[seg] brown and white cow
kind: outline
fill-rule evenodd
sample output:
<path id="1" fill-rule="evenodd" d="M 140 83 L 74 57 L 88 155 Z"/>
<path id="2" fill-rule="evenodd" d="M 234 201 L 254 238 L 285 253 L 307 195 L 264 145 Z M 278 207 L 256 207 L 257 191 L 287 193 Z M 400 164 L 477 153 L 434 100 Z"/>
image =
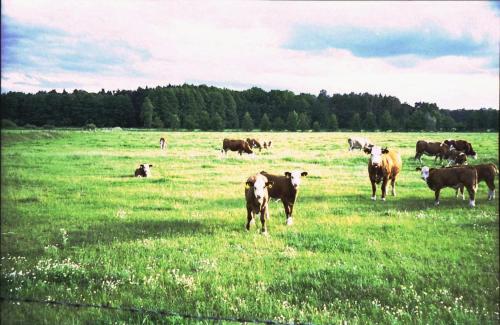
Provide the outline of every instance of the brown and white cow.
<path id="1" fill-rule="evenodd" d="M 267 141 L 266 140 L 262 141 L 263 143 L 263 148 L 266 149 L 270 149 L 272 144 L 272 141 Z"/>
<path id="2" fill-rule="evenodd" d="M 467 163 L 467 155 L 463 152 L 456 149 L 451 145 L 448 152 L 444 155 L 444 158 L 448 160 L 448 166 L 455 165 L 466 165 Z"/>
<path id="3" fill-rule="evenodd" d="M 471 143 L 468 142 L 464 140 L 445 140 L 444 143 L 451 147 L 452 146 L 457 150 L 464 152 L 467 156 L 470 156 L 477 160 L 477 154 L 474 150 Z"/>
<path id="4" fill-rule="evenodd" d="M 492 163 L 482 164 L 473 166 L 469 166 L 473 168 L 477 171 L 477 180 L 478 184 L 483 181 L 487 184 L 488 188 L 488 200 L 492 201 L 495 197 L 495 176 L 499 173 L 498 169 L 496 165 Z M 456 190 L 456 197 L 458 197 L 459 189 L 462 196 L 462 199 L 464 199 L 464 186 L 462 186 Z"/>
<path id="5" fill-rule="evenodd" d="M 152 175 L 151 170 L 150 168 L 154 166 L 153 165 L 144 163 L 145 164 L 140 164 L 140 165 L 135 171 L 135 177 L 149 177 Z"/>
<path id="6" fill-rule="evenodd" d="M 243 151 L 248 154 L 253 154 L 253 152 L 248 143 L 244 140 L 239 140 L 229 139 L 225 138 L 223 141 L 223 146 L 221 150 L 222 153 L 227 154 L 227 150 L 233 151 L 237 151 L 241 156 Z"/>
<path id="7" fill-rule="evenodd" d="M 456 189 L 466 187 L 469 194 L 469 205 L 474 208 L 475 204 L 475 197 L 478 181 L 478 174 L 476 169 L 468 166 L 462 167 L 430 168 L 425 166 L 421 168 L 417 166 L 417 170 L 421 170 L 421 176 L 423 180 L 425 180 L 429 188 L 435 192 L 435 206 L 439 205 L 440 192 L 442 188 L 450 187 Z"/>
<path id="8" fill-rule="evenodd" d="M 364 148 L 371 147 L 373 146 L 368 139 L 361 137 L 352 137 L 348 139 L 349 149 L 349 151 L 352 151 L 354 149 L 358 149 L 363 150 Z"/>
<path id="9" fill-rule="evenodd" d="M 297 198 L 298 192 L 301 182 L 301 177 L 305 177 L 309 173 L 300 171 L 285 172 L 283 176 L 270 174 L 264 171 L 259 172 L 265 176 L 268 180 L 273 182 L 273 186 L 269 190 L 269 196 L 272 198 L 281 200 L 283 204 L 285 212 L 287 225 L 292 225 L 293 223 L 292 215 L 295 202 Z"/>
<path id="10" fill-rule="evenodd" d="M 160 140 L 160 149 L 163 150 L 166 148 L 166 142 L 165 138 L 161 137 Z"/>
<path id="11" fill-rule="evenodd" d="M 449 150 L 449 146 L 447 144 L 438 142 L 428 142 L 424 140 L 419 140 L 416 144 L 416 154 L 414 158 L 416 160 L 418 159 L 420 163 L 422 163 L 421 158 L 423 154 L 430 156 L 435 156 L 435 163 L 437 160 L 437 158 L 440 158 L 440 163 L 445 156 Z"/>
<path id="12" fill-rule="evenodd" d="M 376 184 L 382 183 L 381 188 L 382 194 L 381 199 L 385 202 L 387 184 L 389 180 L 391 181 L 392 195 L 396 196 L 395 182 L 402 168 L 402 161 L 400 155 L 395 151 L 377 146 L 374 146 L 363 149 L 365 153 L 370 154 L 370 158 L 368 162 L 368 171 L 372 189 L 372 194 L 371 199 L 376 201 Z"/>
<path id="13" fill-rule="evenodd" d="M 262 226 L 261 230 L 263 234 L 267 234 L 266 219 L 269 220 L 269 206 L 268 208 L 269 199 L 268 188 L 272 188 L 273 182 L 269 181 L 266 177 L 258 173 L 248 178 L 246 183 L 245 190 L 245 194 L 247 213 L 247 218 L 246 229 L 250 231 L 250 224 L 252 223 L 253 219 L 256 214 L 260 213 L 260 218 Z"/>
<path id="14" fill-rule="evenodd" d="M 259 141 L 255 139 L 251 138 L 247 138 L 246 140 L 248 144 L 249 144 L 251 148 L 258 148 L 260 153 L 260 150 L 261 152 L 262 147 Z"/>

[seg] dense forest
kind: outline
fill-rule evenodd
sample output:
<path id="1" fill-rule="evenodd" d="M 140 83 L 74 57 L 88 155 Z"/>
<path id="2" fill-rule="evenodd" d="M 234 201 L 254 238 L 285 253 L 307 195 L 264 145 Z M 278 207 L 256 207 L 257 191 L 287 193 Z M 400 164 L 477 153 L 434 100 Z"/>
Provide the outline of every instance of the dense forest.
<path id="1" fill-rule="evenodd" d="M 54 90 L 47 92 L 41 91 L 35 94 L 11 92 L 1 94 L 1 115 L 3 122 L 10 121 L 20 126 L 33 127 L 38 126 L 81 127 L 91 124 L 101 127 L 131 127 L 215 130 L 231 129 L 288 130 L 339 130 L 450 131 L 480 131 L 491 130 L 498 131 L 498 111 L 493 109 L 467 110 L 443 110 L 433 103 L 416 102 L 413 107 L 392 96 L 350 93 L 329 95 L 324 89 L 317 95 L 302 93 L 297 95 L 290 91 L 272 90 L 268 92 L 256 87 L 242 91 L 184 84 L 180 86 L 171 85 L 153 88 L 140 88 L 133 90 L 102 91 L 95 93 L 79 90 L 59 93 Z"/>

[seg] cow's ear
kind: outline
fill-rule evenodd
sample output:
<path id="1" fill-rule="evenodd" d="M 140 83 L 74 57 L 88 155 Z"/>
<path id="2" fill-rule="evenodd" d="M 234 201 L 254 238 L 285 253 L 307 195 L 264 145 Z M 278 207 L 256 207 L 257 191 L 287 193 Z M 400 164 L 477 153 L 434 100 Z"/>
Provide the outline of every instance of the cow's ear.
<path id="1" fill-rule="evenodd" d="M 302 171 L 301 176 L 307 176 L 308 174 L 308 172 L 303 172 Z"/>
<path id="2" fill-rule="evenodd" d="M 291 173 L 289 172 L 285 172 L 284 175 L 288 178 L 292 177 L 291 176 Z"/>
<path id="3" fill-rule="evenodd" d="M 381 152 L 384 154 L 386 154 L 390 151 L 386 148 L 388 147 L 384 148 L 383 148 Z"/>
<path id="4" fill-rule="evenodd" d="M 140 168 L 144 168 L 144 164 L 140 164 Z"/>
<path id="5" fill-rule="evenodd" d="M 149 167 L 153 167 L 153 165 L 151 164 L 149 164 Z"/>
<path id="6" fill-rule="evenodd" d="M 422 168 L 420 167 L 416 167 L 416 168 L 417 171 L 421 171 Z"/>
<path id="7" fill-rule="evenodd" d="M 273 181 L 267 181 L 269 182 L 265 182 L 267 183 L 265 184 L 267 188 L 273 188 L 271 187 L 275 184 L 274 183 Z"/>
<path id="8" fill-rule="evenodd" d="M 254 184 L 249 181 L 247 181 L 245 185 L 245 188 L 248 189 L 253 186 L 253 185 Z"/>
<path id="9" fill-rule="evenodd" d="M 364 149 L 363 147 L 363 151 L 367 154 L 370 154 L 372 149 L 371 150 L 371 146 L 370 148 L 365 147 Z"/>

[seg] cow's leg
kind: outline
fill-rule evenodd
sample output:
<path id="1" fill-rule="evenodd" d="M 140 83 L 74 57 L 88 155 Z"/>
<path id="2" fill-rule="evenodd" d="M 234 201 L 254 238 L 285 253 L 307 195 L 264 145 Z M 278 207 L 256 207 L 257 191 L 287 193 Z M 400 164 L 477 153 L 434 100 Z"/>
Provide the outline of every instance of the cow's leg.
<path id="1" fill-rule="evenodd" d="M 395 187 L 396 177 L 394 177 L 391 179 L 392 195 L 392 196 L 396 196 L 396 192 Z"/>
<path id="2" fill-rule="evenodd" d="M 438 206 L 439 204 L 440 190 L 442 189 L 439 189 L 435 191 L 435 205 Z"/>
<path id="3" fill-rule="evenodd" d="M 388 180 L 388 178 L 386 177 L 384 177 L 382 183 L 382 189 L 381 187 L 382 193 L 381 200 L 384 201 L 385 201 L 386 195 L 386 191 Z"/>
<path id="4" fill-rule="evenodd" d="M 469 195 L 469 206 L 471 207 L 475 207 L 475 196 L 476 188 L 473 186 L 469 186 L 471 185 L 467 186 L 467 190 Z"/>
<path id="5" fill-rule="evenodd" d="M 460 192 L 462 196 L 462 200 L 465 200 L 464 190 L 464 186 L 462 185 L 461 185 L 456 188 L 456 198 L 460 197 L 459 196 L 459 192 Z"/>
<path id="6" fill-rule="evenodd" d="M 286 223 L 287 225 L 291 225 L 293 224 L 293 220 L 292 218 L 290 204 L 285 200 L 283 200 L 284 210 L 285 208 L 286 219 Z"/>
<path id="7" fill-rule="evenodd" d="M 491 180 L 486 180 L 487 185 L 489 190 L 488 191 L 488 200 L 493 200 L 495 196 L 495 185 L 493 179 L 489 179 Z"/>
<path id="8" fill-rule="evenodd" d="M 250 225 L 252 221 L 253 217 L 252 216 L 252 211 L 250 207 L 247 207 L 247 220 L 246 229 L 247 231 L 250 230 Z"/>
<path id="9" fill-rule="evenodd" d="M 370 180 L 371 182 L 372 190 L 372 194 L 371 198 L 372 200 L 376 200 L 376 185 L 374 180 Z"/>
<path id="10" fill-rule="evenodd" d="M 266 213 L 267 207 L 263 208 L 260 213 L 260 218 L 262 226 L 262 227 L 261 231 L 263 235 L 267 235 L 266 218 Z"/>

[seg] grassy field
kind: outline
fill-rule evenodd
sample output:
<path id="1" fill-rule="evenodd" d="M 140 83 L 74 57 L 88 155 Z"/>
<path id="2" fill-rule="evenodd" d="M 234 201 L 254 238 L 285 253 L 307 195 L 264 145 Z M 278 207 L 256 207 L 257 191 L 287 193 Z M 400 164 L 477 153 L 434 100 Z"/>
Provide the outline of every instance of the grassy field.
<path id="1" fill-rule="evenodd" d="M 224 137 L 245 138 L 252 133 L 172 133 L 125 131 L 14 131 L 2 131 L 1 254 L 1 296 L 8 296 L 159 309 L 195 315 L 267 319 L 283 322 L 355 323 L 499 323 L 499 241 L 498 198 L 488 203 L 486 184 L 480 183 L 476 208 L 469 208 L 467 200 L 456 199 L 452 189 L 443 189 L 440 207 L 433 207 L 434 194 L 421 179 L 413 158 L 417 139 L 443 140 L 449 138 L 463 138 L 472 142 L 481 162 L 498 163 L 498 133 L 447 134 L 443 133 L 372 133 L 367 136 L 377 143 L 399 151 L 403 159 L 403 169 L 397 184 L 398 197 L 389 196 L 386 202 L 370 200 L 371 190 L 367 170 L 367 156 L 361 152 L 347 152 L 347 139 L 353 133 L 257 133 L 255 137 L 273 140 L 273 149 L 242 158 L 233 152 L 223 159 L 218 150 Z M 291 169 L 308 170 L 309 176 L 304 178 L 294 213 L 294 226 L 286 226 L 282 202 L 270 202 L 269 236 L 261 236 L 258 225 L 245 232 L 246 215 L 243 184 L 248 176 L 262 170 L 277 174 Z M 3 301 L 1 308 L 1 324 L 18 323 L 184 323 L 181 317 L 162 318 L 148 314 L 136 314 L 88 308 L 79 309 Z M 132 178 L 135 169 L 142 161 L 153 164 L 153 178 Z M 158 142 L 161 135 L 166 135 L 169 150 L 161 153 Z M 434 166 L 433 158 L 423 157 L 424 162 Z"/>

